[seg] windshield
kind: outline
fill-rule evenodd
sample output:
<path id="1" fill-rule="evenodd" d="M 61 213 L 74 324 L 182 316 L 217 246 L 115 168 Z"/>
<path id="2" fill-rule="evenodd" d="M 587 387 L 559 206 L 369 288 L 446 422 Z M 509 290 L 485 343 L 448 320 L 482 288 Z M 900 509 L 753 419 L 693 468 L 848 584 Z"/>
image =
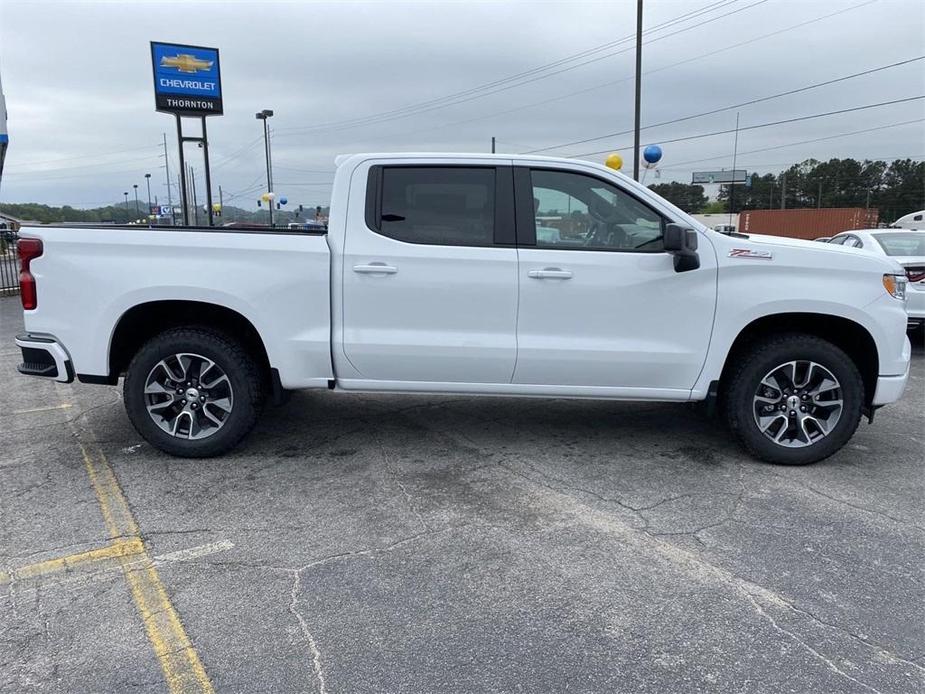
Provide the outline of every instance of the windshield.
<path id="1" fill-rule="evenodd" d="M 894 233 L 877 234 L 873 236 L 888 256 L 925 256 L 925 233 L 907 231 Z"/>

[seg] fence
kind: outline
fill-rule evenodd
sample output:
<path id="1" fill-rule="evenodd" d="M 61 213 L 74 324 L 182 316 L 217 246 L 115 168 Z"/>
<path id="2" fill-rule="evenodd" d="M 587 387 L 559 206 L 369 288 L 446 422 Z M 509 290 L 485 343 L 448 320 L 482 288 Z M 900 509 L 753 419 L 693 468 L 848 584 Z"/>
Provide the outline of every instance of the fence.
<path id="1" fill-rule="evenodd" d="M 19 260 L 15 242 L 16 241 L 4 236 L 0 236 L 0 296 L 14 295 L 19 293 Z M 6 233 L 1 231 L 0 234 Z"/>

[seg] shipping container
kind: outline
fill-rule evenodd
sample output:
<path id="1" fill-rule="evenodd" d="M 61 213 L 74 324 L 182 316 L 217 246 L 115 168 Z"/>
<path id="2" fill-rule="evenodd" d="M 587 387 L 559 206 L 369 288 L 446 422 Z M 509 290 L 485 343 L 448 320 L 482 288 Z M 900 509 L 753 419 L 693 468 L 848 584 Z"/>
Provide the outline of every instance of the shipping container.
<path id="1" fill-rule="evenodd" d="M 811 240 L 820 237 L 832 236 L 845 230 L 877 228 L 879 215 L 877 209 L 851 208 L 830 208 L 816 209 L 759 210 L 749 210 L 741 212 L 739 218 L 740 226 L 738 230 L 743 233 L 764 234 Z"/>

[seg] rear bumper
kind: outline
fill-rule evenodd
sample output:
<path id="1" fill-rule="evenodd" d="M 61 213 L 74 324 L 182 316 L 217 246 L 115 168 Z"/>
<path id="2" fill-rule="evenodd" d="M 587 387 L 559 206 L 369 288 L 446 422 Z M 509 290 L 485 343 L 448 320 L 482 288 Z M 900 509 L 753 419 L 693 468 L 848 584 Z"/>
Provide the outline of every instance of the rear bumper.
<path id="1" fill-rule="evenodd" d="M 16 336 L 15 342 L 22 352 L 23 362 L 16 368 L 19 372 L 25 375 L 42 377 L 65 383 L 71 383 L 74 379 L 74 371 L 72 363 L 66 350 L 54 337 L 45 335 L 33 335 L 26 333 Z"/>
<path id="2" fill-rule="evenodd" d="M 911 287 L 907 291 L 907 310 L 910 327 L 919 325 L 925 322 L 925 289 L 921 289 L 917 286 Z"/>

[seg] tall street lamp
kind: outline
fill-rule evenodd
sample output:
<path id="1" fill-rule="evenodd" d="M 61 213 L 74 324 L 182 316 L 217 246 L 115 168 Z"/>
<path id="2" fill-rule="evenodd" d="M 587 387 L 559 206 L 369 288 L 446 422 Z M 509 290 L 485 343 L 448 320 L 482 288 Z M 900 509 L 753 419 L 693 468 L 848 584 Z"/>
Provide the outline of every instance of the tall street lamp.
<path id="1" fill-rule="evenodd" d="M 273 110 L 265 109 L 255 114 L 257 119 L 263 121 L 267 175 L 267 192 L 272 194 L 273 190 L 269 134 L 268 118 L 274 115 Z M 269 224 L 272 229 L 273 226 L 273 207 L 274 201 L 272 198 L 268 200 L 269 218 Z"/>
<path id="2" fill-rule="evenodd" d="M 135 205 L 136 217 L 140 212 L 139 208 L 138 191 L 138 184 L 133 184 L 134 193 L 135 201 Z"/>
<path id="3" fill-rule="evenodd" d="M 152 205 L 151 204 L 151 191 L 150 184 L 151 174 L 147 172 L 144 176 L 146 180 L 147 188 L 147 206 L 148 214 L 150 214 Z"/>
<path id="4" fill-rule="evenodd" d="M 128 191 L 124 192 L 124 196 L 125 202 L 124 201 L 126 213 L 127 212 L 128 213 L 129 208 L 128 203 Z"/>

